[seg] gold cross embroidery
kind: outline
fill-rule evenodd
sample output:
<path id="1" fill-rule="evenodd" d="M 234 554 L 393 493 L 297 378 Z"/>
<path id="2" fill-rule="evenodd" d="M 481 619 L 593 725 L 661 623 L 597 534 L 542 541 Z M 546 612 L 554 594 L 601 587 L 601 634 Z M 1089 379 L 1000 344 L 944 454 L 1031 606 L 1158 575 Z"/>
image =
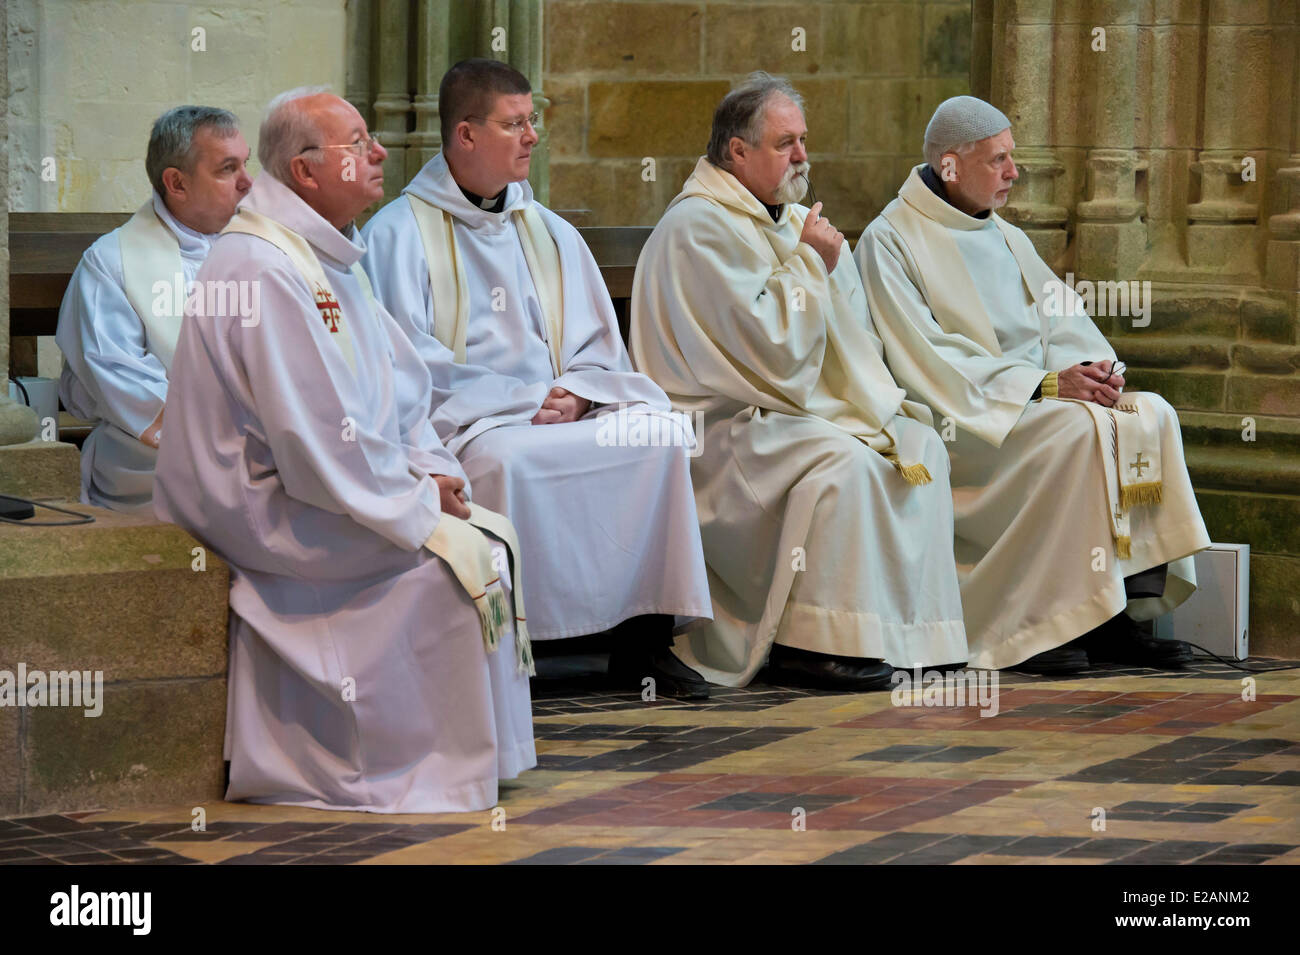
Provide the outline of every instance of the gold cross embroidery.
<path id="1" fill-rule="evenodd" d="M 1143 461 L 1142 452 L 1139 452 L 1134 462 L 1129 465 L 1130 469 L 1136 470 L 1139 481 L 1143 475 L 1143 470 L 1150 467 L 1150 462 Z"/>

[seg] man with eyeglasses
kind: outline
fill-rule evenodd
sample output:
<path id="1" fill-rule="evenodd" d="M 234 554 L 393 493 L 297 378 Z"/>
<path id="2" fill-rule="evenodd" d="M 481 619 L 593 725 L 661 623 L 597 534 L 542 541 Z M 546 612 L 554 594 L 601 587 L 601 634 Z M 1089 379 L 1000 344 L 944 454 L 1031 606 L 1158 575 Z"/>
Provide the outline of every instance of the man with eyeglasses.
<path id="1" fill-rule="evenodd" d="M 1100 661 L 1177 669 L 1192 658 L 1188 644 L 1154 638 L 1152 619 L 1183 602 L 1196 587 L 1192 555 L 1210 544 L 1184 462 L 1177 414 L 1158 394 L 1124 392 L 1123 367 L 1075 293 L 1052 273 L 1024 232 L 997 216 L 1017 178 L 1010 121 L 994 105 L 961 95 L 941 103 L 925 131 L 924 157 L 884 212 L 867 227 L 855 250 L 871 313 L 893 373 L 911 396 L 930 405 L 948 439 L 955 509 L 955 543 L 972 666 L 1021 669 L 1043 674 L 1075 672 Z"/>
<path id="2" fill-rule="evenodd" d="M 199 281 L 254 286 L 258 306 L 250 317 L 210 314 L 186 320 L 178 345 L 156 481 L 155 510 L 219 553 L 232 567 L 227 755 L 231 762 L 227 799 L 380 812 L 484 811 L 497 803 L 498 783 L 535 765 L 528 678 L 532 666 L 519 588 L 518 544 L 508 521 L 468 502 L 464 472 L 427 420 L 432 386 L 421 358 L 372 294 L 358 263 L 365 248 L 352 221 L 383 194 L 383 150 L 352 105 L 320 88 L 303 88 L 274 98 L 258 133 L 263 171 L 199 272 Z"/>
<path id="3" fill-rule="evenodd" d="M 161 436 L 170 365 L 183 318 L 205 299 L 194 296 L 192 283 L 214 240 L 253 183 L 245 167 L 250 153 L 233 112 L 213 107 L 185 105 L 168 110 L 153 123 L 144 164 L 152 189 L 151 196 L 126 224 L 99 238 L 81 257 L 61 304 L 56 339 L 64 359 L 59 398 L 70 413 L 96 423 L 81 449 L 82 502 L 125 512 L 150 513 L 154 473 Z"/>
<path id="4" fill-rule="evenodd" d="M 630 365 L 600 270 L 576 229 L 535 201 L 526 178 L 538 136 L 530 84 L 520 72 L 496 60 L 474 59 L 455 64 L 441 81 L 439 99 L 443 148 L 392 202 L 367 223 L 365 266 L 377 295 L 422 355 L 434 379 L 432 423 L 446 447 L 459 456 L 477 501 L 504 513 L 515 523 L 525 555 L 529 634 L 540 641 L 610 632 L 610 673 L 619 684 L 668 696 L 706 698 L 707 683 L 671 653 L 672 631 L 711 614 L 687 451 L 694 442 L 688 422 L 673 414 L 664 392 Z"/>

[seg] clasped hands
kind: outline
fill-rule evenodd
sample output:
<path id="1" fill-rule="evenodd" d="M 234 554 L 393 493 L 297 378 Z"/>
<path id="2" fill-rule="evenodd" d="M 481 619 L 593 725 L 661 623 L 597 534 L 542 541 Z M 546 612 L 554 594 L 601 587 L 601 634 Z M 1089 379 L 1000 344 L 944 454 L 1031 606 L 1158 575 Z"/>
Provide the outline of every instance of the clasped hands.
<path id="1" fill-rule="evenodd" d="M 1107 361 L 1077 364 L 1057 373 L 1058 396 L 1062 398 L 1072 398 L 1096 403 L 1108 407 L 1113 407 L 1117 402 L 1125 382 L 1121 371 L 1124 367 L 1122 362 Z"/>
<path id="2" fill-rule="evenodd" d="M 534 425 L 572 422 L 580 419 L 590 409 L 590 401 L 573 394 L 565 389 L 557 386 L 552 388 L 539 410 L 530 421 Z"/>

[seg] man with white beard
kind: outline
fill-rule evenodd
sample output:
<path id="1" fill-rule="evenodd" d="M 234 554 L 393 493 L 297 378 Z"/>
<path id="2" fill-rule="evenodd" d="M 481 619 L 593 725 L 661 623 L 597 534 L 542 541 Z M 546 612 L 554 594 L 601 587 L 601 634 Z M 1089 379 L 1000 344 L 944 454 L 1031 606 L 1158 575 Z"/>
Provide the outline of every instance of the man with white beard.
<path id="1" fill-rule="evenodd" d="M 1009 119 L 976 97 L 958 96 L 940 104 L 926 130 L 923 156 L 895 198 L 864 232 L 855 250 L 875 326 L 881 335 L 890 367 L 911 396 L 956 425 L 950 451 L 955 512 L 955 546 L 973 666 L 1068 674 L 1100 661 L 1177 668 L 1192 657 L 1187 644 L 1153 638 L 1151 619 L 1183 602 L 1196 586 L 1191 555 L 1210 544 L 1184 463 L 1178 417 L 1166 401 L 1152 393 L 1124 394 L 1121 363 L 1074 293 L 1056 278 L 1023 232 L 997 215 L 1017 177 Z"/>
<path id="2" fill-rule="evenodd" d="M 301 89 L 273 99 L 258 136 L 262 173 L 199 271 L 200 282 L 253 283 L 259 305 L 251 319 L 215 314 L 186 320 L 178 343 L 156 481 L 155 507 L 160 518 L 178 523 L 232 565 L 227 755 L 231 762 L 228 799 L 375 812 L 479 811 L 496 805 L 499 782 L 535 765 L 528 683 L 531 660 L 519 594 L 520 570 L 497 541 L 517 549 L 509 522 L 470 503 L 460 464 L 441 445 L 427 420 L 431 387 L 425 366 L 391 318 L 374 300 L 358 264 L 364 249 L 352 220 L 382 194 L 384 151 L 351 104 L 320 89 Z"/>
<path id="3" fill-rule="evenodd" d="M 56 340 L 64 358 L 59 394 L 65 408 L 78 417 L 96 422 L 81 451 L 82 502 L 122 511 L 149 513 L 170 365 L 188 301 L 186 294 L 219 231 L 225 226 L 253 182 L 244 168 L 250 151 L 233 113 L 212 106 L 180 106 L 167 111 L 152 124 L 145 165 L 153 194 L 126 224 L 99 238 L 81 257 L 61 304 Z"/>
<path id="4" fill-rule="evenodd" d="M 635 365 L 662 386 L 678 410 L 703 415 L 702 452 L 692 465 L 715 621 L 678 641 L 677 653 L 714 683 L 745 685 L 768 660 L 779 679 L 861 691 L 888 687 L 894 669 L 965 662 L 967 650 L 951 547 L 952 513 L 945 452 L 925 409 L 906 401 L 884 365 L 857 271 L 842 253 L 843 237 L 820 212 L 797 204 L 807 185 L 806 129 L 799 95 L 786 81 L 756 72 L 724 98 L 715 113 L 709 148 L 643 248 L 635 275 L 630 346 Z"/>
<path id="5" fill-rule="evenodd" d="M 632 370 L 600 271 L 576 229 L 534 200 L 526 178 L 537 137 L 531 89 L 526 78 L 505 62 L 473 58 L 451 67 L 439 86 L 443 149 L 364 229 L 368 251 L 363 261 L 377 295 L 425 360 L 434 383 L 432 426 L 465 469 L 478 501 L 509 516 L 518 529 L 528 570 L 529 631 L 535 640 L 552 640 L 610 631 L 610 673 L 618 682 L 638 689 L 651 677 L 658 695 L 707 698 L 708 684 L 670 651 L 673 629 L 709 615 L 709 597 L 685 446 L 694 444 L 688 424 L 671 419 L 668 399 L 652 380 Z M 636 440 L 637 430 L 678 439 L 652 443 Z"/>

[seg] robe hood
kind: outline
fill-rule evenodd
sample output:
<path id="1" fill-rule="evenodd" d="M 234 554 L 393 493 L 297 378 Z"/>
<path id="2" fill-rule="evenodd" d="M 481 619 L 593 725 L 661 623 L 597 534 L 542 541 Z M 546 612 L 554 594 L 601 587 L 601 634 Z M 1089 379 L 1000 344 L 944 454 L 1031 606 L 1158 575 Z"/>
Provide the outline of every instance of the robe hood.
<path id="1" fill-rule="evenodd" d="M 345 226 L 346 234 L 333 226 L 288 187 L 267 172 L 256 178 L 250 190 L 238 207 L 270 218 L 301 236 L 319 253 L 326 255 L 346 269 L 360 260 L 367 249 L 353 222 Z"/>
<path id="2" fill-rule="evenodd" d="M 1004 222 L 993 209 L 986 218 L 975 218 L 965 213 L 933 192 L 920 177 L 926 164 L 922 163 L 914 167 L 898 193 L 899 198 L 922 215 L 939 223 L 947 228 L 963 231 L 979 231 L 999 228 L 998 222 Z"/>
<path id="3" fill-rule="evenodd" d="M 735 212 L 753 217 L 764 227 L 782 227 L 789 221 L 792 203 L 783 204 L 778 218 L 774 221 L 761 201 L 731 173 L 716 166 L 705 157 L 700 157 L 695 168 L 684 184 L 682 190 L 670 203 L 669 210 L 684 199 L 694 196 L 700 196 L 711 200 Z"/>
<path id="4" fill-rule="evenodd" d="M 498 233 L 508 227 L 509 213 L 528 207 L 535 199 L 527 179 L 507 185 L 506 203 L 501 212 L 490 212 L 477 207 L 465 197 L 450 170 L 443 152 L 431 159 L 403 190 L 403 194 L 409 193 L 444 211 L 472 229 Z"/>

